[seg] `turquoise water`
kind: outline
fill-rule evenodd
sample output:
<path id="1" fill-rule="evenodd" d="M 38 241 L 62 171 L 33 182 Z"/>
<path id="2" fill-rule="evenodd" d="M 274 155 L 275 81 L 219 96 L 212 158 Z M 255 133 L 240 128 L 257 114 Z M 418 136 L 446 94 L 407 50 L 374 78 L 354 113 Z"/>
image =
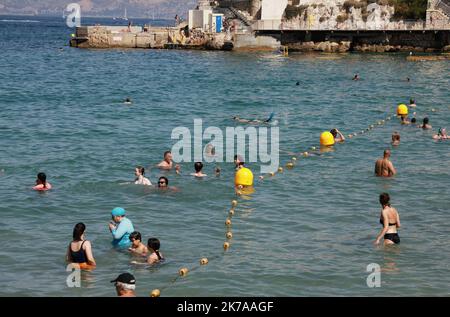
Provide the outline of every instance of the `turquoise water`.
<path id="1" fill-rule="evenodd" d="M 408 63 L 403 55 L 293 55 L 286 59 L 274 53 L 252 53 L 128 50 L 78 50 L 66 46 L 71 31 L 58 19 L 39 19 L 35 22 L 9 22 L 18 17 L 0 17 L 0 199 L 1 203 L 0 296 L 115 296 L 114 290 L 109 281 L 124 271 L 133 272 L 137 279 L 137 294 L 146 297 L 152 289 L 163 288 L 163 296 L 358 296 L 450 295 L 449 184 L 450 142 L 434 142 L 430 131 L 401 126 L 395 120 L 336 147 L 336 151 L 319 157 L 300 158 L 295 169 L 255 183 L 256 193 L 249 197 L 236 197 L 233 190 L 233 163 L 222 163 L 222 177 L 196 180 L 187 175 L 194 169 L 190 163 L 182 163 L 184 176 L 167 175 L 179 192 L 166 193 L 122 183 L 133 180 L 134 165 L 149 166 L 160 161 L 163 152 L 172 147 L 171 130 L 179 125 L 193 129 L 193 119 L 202 118 L 204 126 L 233 127 L 232 116 L 263 117 L 275 110 L 280 130 L 280 148 L 298 153 L 317 145 L 320 132 L 339 127 L 346 135 L 366 128 L 394 111 L 396 104 L 416 98 L 418 119 L 428 116 L 433 127 L 450 126 L 449 62 Z M 161 240 L 161 251 L 169 261 L 163 265 L 151 268 L 133 266 L 129 255 L 111 249 L 108 226 L 111 208 L 122 205 L 145 240 L 153 235 Z M 67 288 L 64 257 L 75 223 L 85 222 L 98 267 L 95 271 L 83 274 L 82 288 Z M 373 247 L 373 242 L 380 229 L 378 194 L 388 191 L 401 217 L 401 246 L 388 249 Z M 401 132 L 401 145 L 393 150 L 392 159 L 399 175 L 390 180 L 375 178 L 373 172 L 374 162 L 389 144 L 392 131 Z M 223 253 L 226 229 L 224 224 L 232 199 L 240 200 L 232 225 L 233 236 L 231 250 Z M 368 288 L 366 266 L 376 262 L 383 268 L 381 288 Z M 36 174 L 45 171 L 55 189 L 45 194 L 31 191 Z M 197 267 L 201 257 L 211 258 L 210 263 L 171 284 L 181 267 Z M 154 184 L 161 172 L 152 170 L 148 175 Z M 121 104 L 125 97 L 134 99 L 132 107 Z M 215 164 L 206 164 L 205 172 L 212 175 Z M 361 81 L 350 81 L 356 71 L 360 73 Z M 280 160 L 285 164 L 291 157 L 283 152 Z M 259 164 L 251 164 L 251 168 L 257 173 Z"/>

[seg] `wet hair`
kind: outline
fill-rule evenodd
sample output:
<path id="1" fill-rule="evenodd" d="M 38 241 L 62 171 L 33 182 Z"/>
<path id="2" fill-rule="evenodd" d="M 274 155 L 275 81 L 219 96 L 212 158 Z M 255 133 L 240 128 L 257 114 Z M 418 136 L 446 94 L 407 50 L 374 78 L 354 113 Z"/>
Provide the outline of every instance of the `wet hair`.
<path id="1" fill-rule="evenodd" d="M 400 141 L 400 134 L 398 132 L 394 132 L 392 135 L 392 140 L 395 141 Z"/>
<path id="2" fill-rule="evenodd" d="M 388 153 L 390 156 L 391 152 L 390 149 L 385 149 L 383 154 L 385 157 Z"/>
<path id="3" fill-rule="evenodd" d="M 129 237 L 130 241 L 131 241 L 133 240 L 131 239 L 136 240 L 142 241 L 141 233 L 136 231 L 135 231 L 131 233 Z"/>
<path id="4" fill-rule="evenodd" d="M 411 98 L 410 100 L 410 104 L 414 104 L 415 102 L 415 100 Z"/>
<path id="5" fill-rule="evenodd" d="M 203 163 L 199 162 L 196 162 L 194 165 L 195 170 L 197 173 L 201 171 L 203 167 Z"/>
<path id="6" fill-rule="evenodd" d="M 171 154 L 171 151 L 168 151 L 164 152 L 164 158 L 169 154 Z"/>
<path id="7" fill-rule="evenodd" d="M 37 175 L 37 179 L 42 183 L 44 188 L 46 188 L 46 174 L 41 172 L 42 173 L 38 173 Z"/>
<path id="8" fill-rule="evenodd" d="M 148 247 L 155 251 L 156 254 L 159 260 L 163 259 L 162 258 L 159 252 L 160 246 L 160 241 L 156 238 L 149 238 L 147 243 Z"/>
<path id="9" fill-rule="evenodd" d="M 144 176 L 145 174 L 145 168 L 141 166 L 137 166 L 136 169 L 139 169 L 137 170 L 141 173 L 140 174 Z"/>
<path id="10" fill-rule="evenodd" d="M 425 125 L 429 123 L 429 118 L 427 117 L 426 116 L 423 120 L 423 125 Z"/>
<path id="11" fill-rule="evenodd" d="M 76 241 L 81 241 L 81 237 L 84 233 L 86 229 L 86 227 L 84 223 L 77 223 L 74 228 L 73 231 L 73 240 Z"/>
<path id="12" fill-rule="evenodd" d="M 381 194 L 380 195 L 379 200 L 381 205 L 384 206 L 389 206 L 390 208 L 390 197 L 388 193 L 383 193 Z"/>
<path id="13" fill-rule="evenodd" d="M 416 118 L 412 118 L 411 121 L 411 123 L 416 123 Z"/>
<path id="14" fill-rule="evenodd" d="M 159 184 L 160 181 L 163 180 L 166 182 L 166 186 L 168 186 L 169 182 L 169 180 L 165 177 L 163 176 L 159 178 L 158 186 L 160 187 Z"/>
<path id="15" fill-rule="evenodd" d="M 330 129 L 330 132 L 333 136 L 335 139 L 337 135 L 337 130 L 336 129 L 332 129 L 331 131 Z"/>

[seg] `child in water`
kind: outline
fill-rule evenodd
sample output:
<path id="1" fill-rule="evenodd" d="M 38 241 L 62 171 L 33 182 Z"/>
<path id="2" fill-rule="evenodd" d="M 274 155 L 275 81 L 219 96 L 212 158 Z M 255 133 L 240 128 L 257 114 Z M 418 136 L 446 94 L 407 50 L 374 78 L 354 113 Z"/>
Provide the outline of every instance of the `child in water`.
<path id="1" fill-rule="evenodd" d="M 41 191 L 46 191 L 51 189 L 52 188 L 51 184 L 46 181 L 46 174 L 44 173 L 40 173 L 37 175 L 36 184 L 33 188 L 34 190 Z"/>
<path id="2" fill-rule="evenodd" d="M 139 255 L 143 255 L 143 256 L 147 255 L 148 251 L 147 247 L 142 243 L 141 233 L 140 235 L 140 233 L 135 231 L 136 232 L 131 233 L 129 237 L 129 238 L 132 243 L 132 245 L 129 249 L 129 251 L 133 254 Z"/>
<path id="3" fill-rule="evenodd" d="M 153 264 L 158 263 L 164 261 L 164 259 L 162 255 L 159 251 L 160 247 L 160 241 L 156 238 L 150 238 L 147 245 L 148 247 L 148 251 L 152 253 L 148 256 L 147 263 L 149 264 Z"/>

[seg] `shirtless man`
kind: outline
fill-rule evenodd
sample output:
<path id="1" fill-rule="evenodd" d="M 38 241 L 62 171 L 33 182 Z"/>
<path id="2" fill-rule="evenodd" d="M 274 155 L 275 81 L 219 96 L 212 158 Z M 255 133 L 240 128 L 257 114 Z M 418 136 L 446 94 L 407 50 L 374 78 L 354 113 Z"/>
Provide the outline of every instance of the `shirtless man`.
<path id="1" fill-rule="evenodd" d="M 172 154 L 171 151 L 166 151 L 164 154 L 164 159 L 156 166 L 159 168 L 165 170 L 171 170 L 174 166 L 172 158 Z M 177 174 L 179 174 L 180 170 L 180 166 L 179 165 L 175 165 L 175 169 Z"/>
<path id="2" fill-rule="evenodd" d="M 389 160 L 391 153 L 392 152 L 388 149 L 387 148 L 384 152 L 384 156 L 382 159 L 378 159 L 376 162 L 375 167 L 375 172 L 376 176 L 385 177 L 390 177 L 395 175 L 396 174 L 396 170 L 393 165 L 391 161 Z"/>

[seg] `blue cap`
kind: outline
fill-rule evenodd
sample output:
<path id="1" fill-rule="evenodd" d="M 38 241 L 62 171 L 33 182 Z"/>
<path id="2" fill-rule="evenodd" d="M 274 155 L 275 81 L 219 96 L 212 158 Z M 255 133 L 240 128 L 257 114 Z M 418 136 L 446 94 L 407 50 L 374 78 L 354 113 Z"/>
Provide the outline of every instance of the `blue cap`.
<path id="1" fill-rule="evenodd" d="M 112 210 L 112 216 L 124 216 L 126 212 L 124 208 L 118 207 L 117 207 Z"/>

